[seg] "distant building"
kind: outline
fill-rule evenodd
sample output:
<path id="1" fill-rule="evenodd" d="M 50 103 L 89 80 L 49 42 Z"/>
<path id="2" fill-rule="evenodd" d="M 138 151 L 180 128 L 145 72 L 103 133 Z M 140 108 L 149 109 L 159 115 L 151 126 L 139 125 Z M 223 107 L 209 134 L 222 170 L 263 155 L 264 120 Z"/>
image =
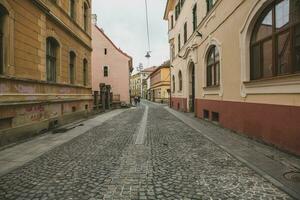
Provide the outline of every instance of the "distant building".
<path id="1" fill-rule="evenodd" d="M 164 103 L 169 102 L 170 93 L 169 95 L 170 89 L 170 62 L 168 61 L 166 62 L 160 66 L 154 71 L 149 75 L 150 82 L 149 97 L 150 100 L 155 102 Z"/>
<path id="2" fill-rule="evenodd" d="M 300 5 L 299 0 L 254 0 L 236 1 L 214 0 L 195 0 L 191 1 L 177 0 L 167 0 L 164 19 L 169 21 L 169 40 L 171 53 L 172 107 L 185 112 L 193 112 L 197 117 L 215 122 L 227 128 L 293 153 L 300 155 L 300 76 Z"/>
<path id="3" fill-rule="evenodd" d="M 91 85 L 91 25 L 90 21 L 91 9 L 91 0 L 66 0 L 62 1 L 38 0 L 0 0 L 0 7 L 0 127 L 0 146 L 4 145 L 32 136 L 36 135 L 60 124 L 66 123 L 86 115 L 90 110 L 92 106 Z"/>
<path id="4" fill-rule="evenodd" d="M 130 79 L 131 95 L 132 97 L 136 96 L 140 96 L 141 98 L 146 99 L 147 97 L 147 80 L 148 76 L 158 67 L 152 66 L 154 67 L 147 68 L 143 70 L 132 75 Z"/>
<path id="5" fill-rule="evenodd" d="M 92 87 L 93 91 L 99 91 L 99 84 L 104 83 L 111 86 L 111 91 L 113 94 L 113 100 L 119 101 L 129 104 L 130 102 L 130 83 L 129 81 L 130 77 L 130 73 L 132 70 L 132 58 L 117 47 L 105 33 L 97 26 L 96 22 L 96 17 L 97 16 L 93 15 L 92 36 L 93 40 L 92 41 L 93 52 L 92 53 Z"/>

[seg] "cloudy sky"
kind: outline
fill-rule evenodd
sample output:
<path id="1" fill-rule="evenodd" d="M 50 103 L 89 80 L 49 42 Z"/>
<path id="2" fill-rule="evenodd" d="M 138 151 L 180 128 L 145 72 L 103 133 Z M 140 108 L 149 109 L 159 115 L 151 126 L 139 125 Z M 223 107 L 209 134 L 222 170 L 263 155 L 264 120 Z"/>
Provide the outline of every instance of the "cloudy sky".
<path id="1" fill-rule="evenodd" d="M 152 56 L 148 63 L 147 59 L 145 57 L 148 48 L 145 10 L 145 0 L 93 0 L 93 13 L 98 15 L 98 26 L 104 29 L 104 32 L 112 39 L 114 43 L 124 51 L 133 57 L 134 61 L 134 69 L 141 63 L 143 63 L 145 69 L 149 66 L 158 65 L 162 64 L 165 60 L 169 59 L 169 52 L 167 30 L 167 23 L 163 20 L 163 16 L 166 2 L 166 0 L 147 0 L 148 2 L 150 37 L 150 41 L 152 53 Z"/>

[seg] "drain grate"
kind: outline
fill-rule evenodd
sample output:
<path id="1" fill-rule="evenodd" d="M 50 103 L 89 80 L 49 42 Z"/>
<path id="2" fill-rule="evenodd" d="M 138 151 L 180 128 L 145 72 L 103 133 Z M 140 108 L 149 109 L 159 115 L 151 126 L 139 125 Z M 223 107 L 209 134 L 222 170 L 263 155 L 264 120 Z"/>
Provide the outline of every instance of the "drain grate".
<path id="1" fill-rule="evenodd" d="M 293 171 L 291 172 L 287 172 L 283 174 L 285 175 L 283 175 L 285 179 L 289 180 L 290 181 L 296 182 L 300 182 L 300 172 Z"/>

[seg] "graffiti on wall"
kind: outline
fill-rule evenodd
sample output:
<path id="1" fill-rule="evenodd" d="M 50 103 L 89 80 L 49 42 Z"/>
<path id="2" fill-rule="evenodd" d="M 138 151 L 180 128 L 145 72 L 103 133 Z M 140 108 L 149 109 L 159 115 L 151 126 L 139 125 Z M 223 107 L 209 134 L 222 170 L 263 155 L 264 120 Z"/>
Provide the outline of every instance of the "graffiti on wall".
<path id="1" fill-rule="evenodd" d="M 25 111 L 31 121 L 39 121 L 44 118 L 45 114 L 45 110 L 44 106 L 40 105 L 38 105 L 36 106 L 27 107 L 25 110 Z"/>

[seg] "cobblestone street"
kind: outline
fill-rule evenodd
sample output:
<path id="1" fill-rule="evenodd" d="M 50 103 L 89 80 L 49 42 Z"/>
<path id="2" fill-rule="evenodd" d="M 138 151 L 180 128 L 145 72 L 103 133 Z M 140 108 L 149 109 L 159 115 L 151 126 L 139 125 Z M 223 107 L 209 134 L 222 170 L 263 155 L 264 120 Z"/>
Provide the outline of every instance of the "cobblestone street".
<path id="1" fill-rule="evenodd" d="M 200 134 L 176 118 L 161 106 L 147 103 L 137 108 L 128 110 L 95 128 L 50 151 L 5 175 L 0 178 L 0 199 L 6 200 L 25 199 L 76 199 L 80 200 L 89 199 L 196 199 L 293 199 L 239 161 L 237 160 Z"/>

